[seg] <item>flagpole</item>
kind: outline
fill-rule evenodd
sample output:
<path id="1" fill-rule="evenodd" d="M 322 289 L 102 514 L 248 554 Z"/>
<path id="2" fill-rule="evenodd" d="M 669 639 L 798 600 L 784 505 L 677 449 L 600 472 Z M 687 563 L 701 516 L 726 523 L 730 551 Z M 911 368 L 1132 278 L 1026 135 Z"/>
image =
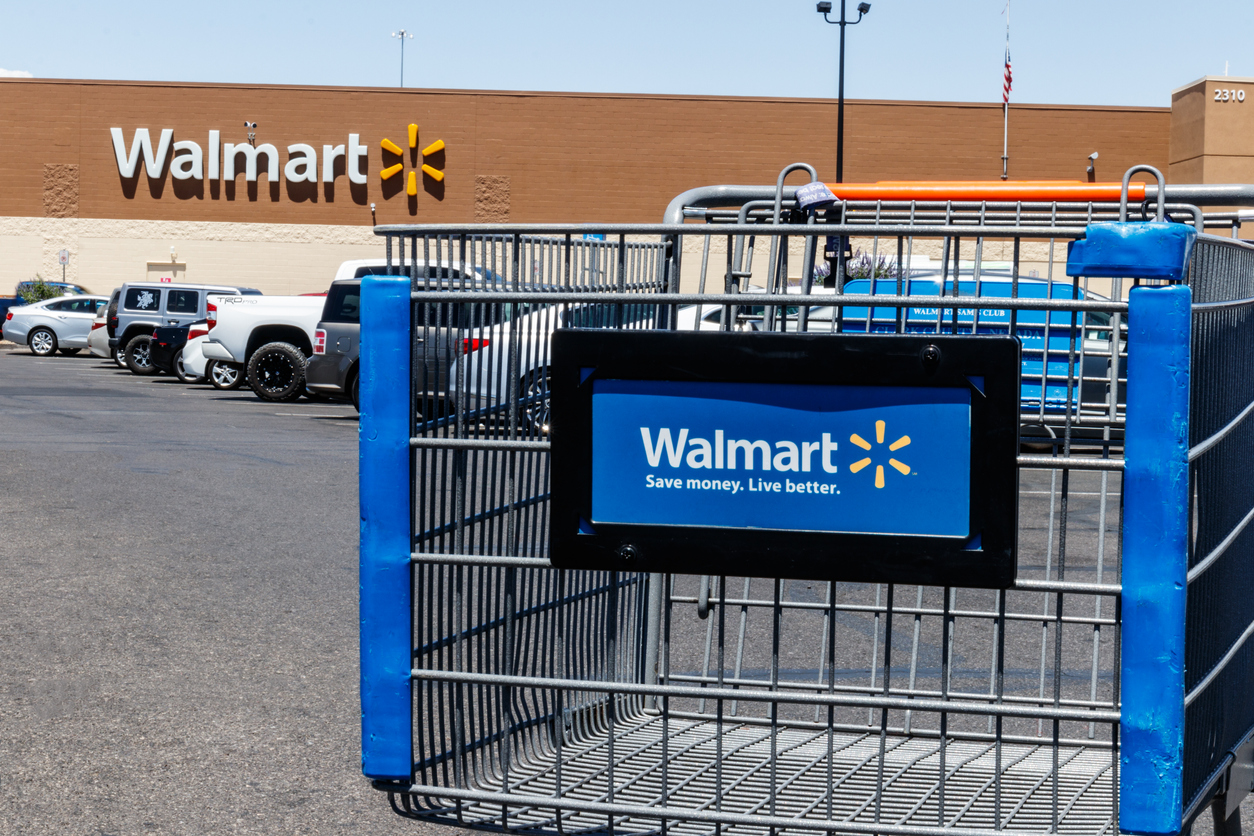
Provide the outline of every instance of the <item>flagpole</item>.
<path id="1" fill-rule="evenodd" d="M 1008 110 L 1009 78 L 1006 78 L 1004 83 L 1003 106 L 1003 151 L 1002 158 L 1003 168 L 1001 179 L 1008 180 Z M 1010 15 L 1010 0 L 1007 0 L 1005 12 L 1007 17 L 1006 40 L 1006 71 L 1009 70 Z"/>

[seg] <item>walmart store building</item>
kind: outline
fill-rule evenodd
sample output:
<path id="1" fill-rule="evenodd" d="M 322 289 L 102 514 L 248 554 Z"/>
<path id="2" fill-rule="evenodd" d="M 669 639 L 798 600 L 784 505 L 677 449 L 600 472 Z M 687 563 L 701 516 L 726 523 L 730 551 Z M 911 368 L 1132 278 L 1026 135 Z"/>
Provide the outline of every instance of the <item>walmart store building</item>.
<path id="1" fill-rule="evenodd" d="M 829 178 L 834 174 L 836 109 L 834 100 L 453 91 L 0 79 L 0 294 L 36 274 L 59 279 L 58 251 L 70 251 L 67 279 L 104 293 L 126 281 L 160 278 L 245 285 L 273 294 L 324 291 L 339 261 L 384 255 L 373 224 L 501 222 L 659 222 L 670 198 L 692 187 L 724 183 L 770 184 L 788 162 L 808 161 Z M 1133 163 L 1155 164 L 1175 183 L 1254 182 L 1254 79 L 1206 77 L 1173 92 L 1170 109 L 1014 104 L 1010 114 L 1010 178 L 1084 180 L 1089 155 L 1096 150 L 1098 180 L 1118 180 Z M 846 112 L 846 181 L 997 179 L 1001 172 L 1001 104 L 852 101 Z"/>

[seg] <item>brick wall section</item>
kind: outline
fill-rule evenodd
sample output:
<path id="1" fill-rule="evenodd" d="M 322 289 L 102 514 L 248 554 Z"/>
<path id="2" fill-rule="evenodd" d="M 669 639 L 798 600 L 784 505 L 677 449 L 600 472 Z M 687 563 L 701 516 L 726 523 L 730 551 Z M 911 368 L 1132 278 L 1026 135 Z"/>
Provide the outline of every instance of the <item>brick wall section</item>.
<path id="1" fill-rule="evenodd" d="M 78 217 L 79 208 L 79 181 L 77 164 L 55 163 L 45 163 L 43 181 L 43 208 L 45 217 L 64 218 Z"/>
<path id="2" fill-rule="evenodd" d="M 509 176 L 495 175 L 475 175 L 475 215 L 474 219 L 476 223 L 507 223 L 510 219 L 510 192 L 511 182 Z"/>
<path id="3" fill-rule="evenodd" d="M 658 222 L 671 197 L 694 186 L 724 183 L 771 184 L 782 166 L 798 160 L 815 164 L 821 176 L 834 177 L 836 108 L 833 100 L 364 89 L 279 86 L 2 79 L 0 94 L 0 217 L 44 216 L 44 164 L 79 166 L 78 216 L 92 218 L 369 225 L 373 201 L 378 223 L 475 221 L 479 177 L 508 178 L 511 222 Z M 917 179 L 996 179 L 1001 175 L 1001 104 L 851 101 L 846 108 L 846 180 Z M 305 142 L 317 148 L 346 143 L 349 132 L 357 132 L 368 149 L 368 184 L 351 188 L 346 176 L 338 176 L 333 189 L 286 183 L 273 190 L 262 176 L 255 190 L 247 189 L 241 172 L 233 189 L 205 181 L 138 178 L 124 183 L 116 166 L 109 128 L 122 127 L 128 148 L 137 127 L 148 127 L 155 145 L 162 128 L 173 128 L 175 141 L 192 140 L 206 147 L 209 129 L 219 129 L 222 142 L 245 143 L 244 119 L 258 122 L 257 143 L 274 143 L 286 163 L 286 145 Z M 1013 179 L 1083 179 L 1088 154 L 1099 150 L 1098 179 L 1117 181 L 1128 166 L 1141 162 L 1167 169 L 1170 109 L 1015 105 L 1010 113 L 1010 171 Z M 404 147 L 409 122 L 420 124 L 419 147 L 443 138 L 443 185 L 425 178 L 416 199 L 384 189 L 377 172 L 396 160 L 379 148 L 384 136 Z"/>

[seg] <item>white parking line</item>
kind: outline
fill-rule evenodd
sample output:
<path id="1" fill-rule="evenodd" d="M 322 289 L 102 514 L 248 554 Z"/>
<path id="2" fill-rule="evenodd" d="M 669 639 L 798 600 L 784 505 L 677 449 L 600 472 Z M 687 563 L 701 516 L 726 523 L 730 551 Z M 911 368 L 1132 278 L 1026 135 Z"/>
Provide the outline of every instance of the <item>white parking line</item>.
<path id="1" fill-rule="evenodd" d="M 337 414 L 333 413 L 322 415 L 307 413 L 278 412 L 272 413 L 278 416 L 299 417 L 352 417 L 352 413 L 341 413 Z"/>

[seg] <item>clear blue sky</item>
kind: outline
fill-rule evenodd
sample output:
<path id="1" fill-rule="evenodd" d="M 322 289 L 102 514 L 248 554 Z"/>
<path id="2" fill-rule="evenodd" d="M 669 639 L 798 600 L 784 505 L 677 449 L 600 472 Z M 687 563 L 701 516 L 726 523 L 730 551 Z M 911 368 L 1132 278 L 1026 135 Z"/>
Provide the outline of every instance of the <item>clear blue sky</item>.
<path id="1" fill-rule="evenodd" d="M 210 3 L 104 2 L 35 3 L 9 0 L 0 29 L 0 68 L 41 77 L 370 86 L 399 84 L 400 45 L 388 35 L 402 26 L 416 34 L 405 46 L 405 83 L 411 87 L 822 97 L 834 96 L 838 27 L 824 25 L 811 0 L 636 0 L 620 3 L 531 0 L 522 3 L 454 2 L 349 3 L 314 0 L 298 3 L 239 2 L 231 0 Z M 1226 59 L 1232 76 L 1254 76 L 1254 3 L 1244 0 L 1167 3 L 1162 0 L 1012 0 L 1013 102 L 1167 106 L 1171 89 L 1206 74 L 1223 74 Z M 871 13 L 848 33 L 846 93 L 849 98 L 999 101 L 1006 0 L 874 0 Z"/>

